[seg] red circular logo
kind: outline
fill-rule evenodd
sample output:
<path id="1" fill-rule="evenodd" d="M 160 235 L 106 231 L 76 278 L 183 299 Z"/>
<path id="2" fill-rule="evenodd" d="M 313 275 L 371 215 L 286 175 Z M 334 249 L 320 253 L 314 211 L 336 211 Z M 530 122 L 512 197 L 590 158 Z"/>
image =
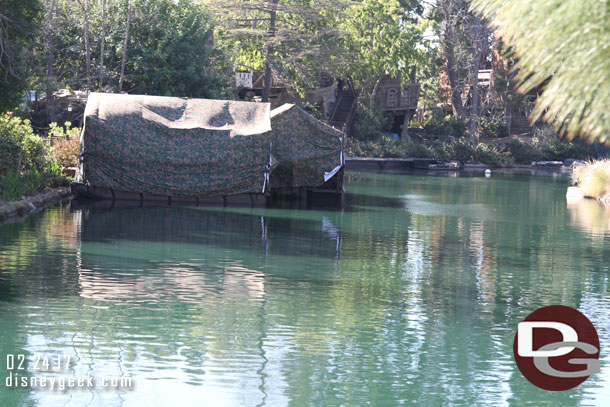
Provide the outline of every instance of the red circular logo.
<path id="1" fill-rule="evenodd" d="M 523 322 L 519 323 L 518 329 L 514 339 L 513 350 L 516 363 L 523 376 L 533 384 L 545 390 L 558 391 L 571 389 L 584 382 L 591 374 L 599 372 L 600 368 L 599 360 L 600 350 L 599 339 L 595 328 L 586 316 L 577 310 L 566 306 L 554 305 L 541 308 L 531 313 Z"/>

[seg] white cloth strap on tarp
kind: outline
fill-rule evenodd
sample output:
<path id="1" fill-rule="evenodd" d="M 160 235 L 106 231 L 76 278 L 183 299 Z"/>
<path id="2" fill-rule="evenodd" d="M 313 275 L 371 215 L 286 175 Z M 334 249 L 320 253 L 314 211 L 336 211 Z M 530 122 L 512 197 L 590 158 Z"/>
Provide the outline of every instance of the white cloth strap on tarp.
<path id="1" fill-rule="evenodd" d="M 324 173 L 324 181 L 326 182 L 332 178 L 342 167 L 342 165 L 338 165 L 340 166 L 335 167 L 332 171 Z"/>
<path id="2" fill-rule="evenodd" d="M 341 145 L 340 156 L 340 165 L 336 167 L 332 170 L 329 172 L 325 172 L 324 177 L 324 181 L 326 182 L 332 178 L 343 166 L 344 165 L 343 146 L 343 139 L 341 136 L 339 139 Z"/>
<path id="3" fill-rule="evenodd" d="M 270 172 L 273 166 L 272 144 L 272 141 L 270 141 L 269 146 L 269 161 L 266 169 L 262 191 L 262 193 L 265 193 L 268 185 L 269 185 L 270 181 Z"/>

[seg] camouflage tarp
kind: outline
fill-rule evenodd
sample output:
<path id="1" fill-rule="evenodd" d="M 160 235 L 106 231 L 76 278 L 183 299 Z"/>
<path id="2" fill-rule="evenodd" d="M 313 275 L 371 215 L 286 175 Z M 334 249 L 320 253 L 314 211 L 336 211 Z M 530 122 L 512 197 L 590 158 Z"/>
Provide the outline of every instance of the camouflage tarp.
<path id="1" fill-rule="evenodd" d="M 81 143 L 83 151 L 83 163 L 81 169 L 81 181 L 99 187 L 152 194 L 176 196 L 210 196 L 263 191 L 270 159 L 270 104 L 229 101 L 190 99 L 163 97 L 91 93 L 88 100 Z"/>
<path id="2" fill-rule="evenodd" d="M 286 104 L 271 111 L 271 124 L 272 150 L 273 156 L 279 163 L 273 170 L 271 174 L 271 184 L 272 188 L 283 187 L 298 187 L 305 186 L 314 187 L 322 185 L 342 168 L 343 162 L 343 140 L 341 132 L 319 121 L 297 106 L 292 104 Z"/>

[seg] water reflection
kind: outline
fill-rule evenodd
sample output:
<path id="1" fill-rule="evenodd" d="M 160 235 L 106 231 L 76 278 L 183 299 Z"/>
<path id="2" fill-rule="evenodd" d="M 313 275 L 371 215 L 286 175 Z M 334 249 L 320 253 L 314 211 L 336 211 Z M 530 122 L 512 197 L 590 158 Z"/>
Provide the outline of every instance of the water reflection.
<path id="1" fill-rule="evenodd" d="M 579 228 L 588 232 L 592 235 L 597 235 L 601 238 L 605 234 L 610 233 L 610 207 L 602 205 L 597 200 L 587 199 L 582 199 L 575 202 L 568 202 L 567 207 L 570 213 L 571 220 L 571 224 L 575 227 Z"/>
<path id="2" fill-rule="evenodd" d="M 176 402 L 185 405 L 358 405 L 511 405 L 556 406 L 605 405 L 610 377 L 601 375 L 570 392 L 543 394 L 523 379 L 512 362 L 512 341 L 516 324 L 538 306 L 559 303 L 582 309 L 598 328 L 601 343 L 609 343 L 608 261 L 610 257 L 609 235 L 584 231 L 565 207 L 563 180 L 496 174 L 490 180 L 480 177 L 454 178 L 350 173 L 345 208 L 312 210 L 229 208 L 57 208 L 0 228 L 0 339 L 3 352 L 68 353 L 78 361 L 71 374 L 135 376 L 136 391 L 51 393 L 0 388 L 0 405 L 165 405 Z M 610 360 L 602 360 L 602 373 L 608 371 Z"/>

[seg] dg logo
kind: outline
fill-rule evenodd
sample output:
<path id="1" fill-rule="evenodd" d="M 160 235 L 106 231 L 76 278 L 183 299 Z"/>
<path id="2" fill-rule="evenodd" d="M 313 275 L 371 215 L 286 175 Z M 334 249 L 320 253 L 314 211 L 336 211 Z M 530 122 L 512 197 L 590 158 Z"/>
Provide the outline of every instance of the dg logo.
<path id="1" fill-rule="evenodd" d="M 533 384 L 545 390 L 558 391 L 571 389 L 582 383 L 591 375 L 600 371 L 600 364 L 599 360 L 600 350 L 599 339 L 595 328 L 586 316 L 575 309 L 564 306 L 554 305 L 541 308 L 530 314 L 523 322 L 519 323 L 513 346 L 513 350 L 516 363 L 523 376 Z"/>

